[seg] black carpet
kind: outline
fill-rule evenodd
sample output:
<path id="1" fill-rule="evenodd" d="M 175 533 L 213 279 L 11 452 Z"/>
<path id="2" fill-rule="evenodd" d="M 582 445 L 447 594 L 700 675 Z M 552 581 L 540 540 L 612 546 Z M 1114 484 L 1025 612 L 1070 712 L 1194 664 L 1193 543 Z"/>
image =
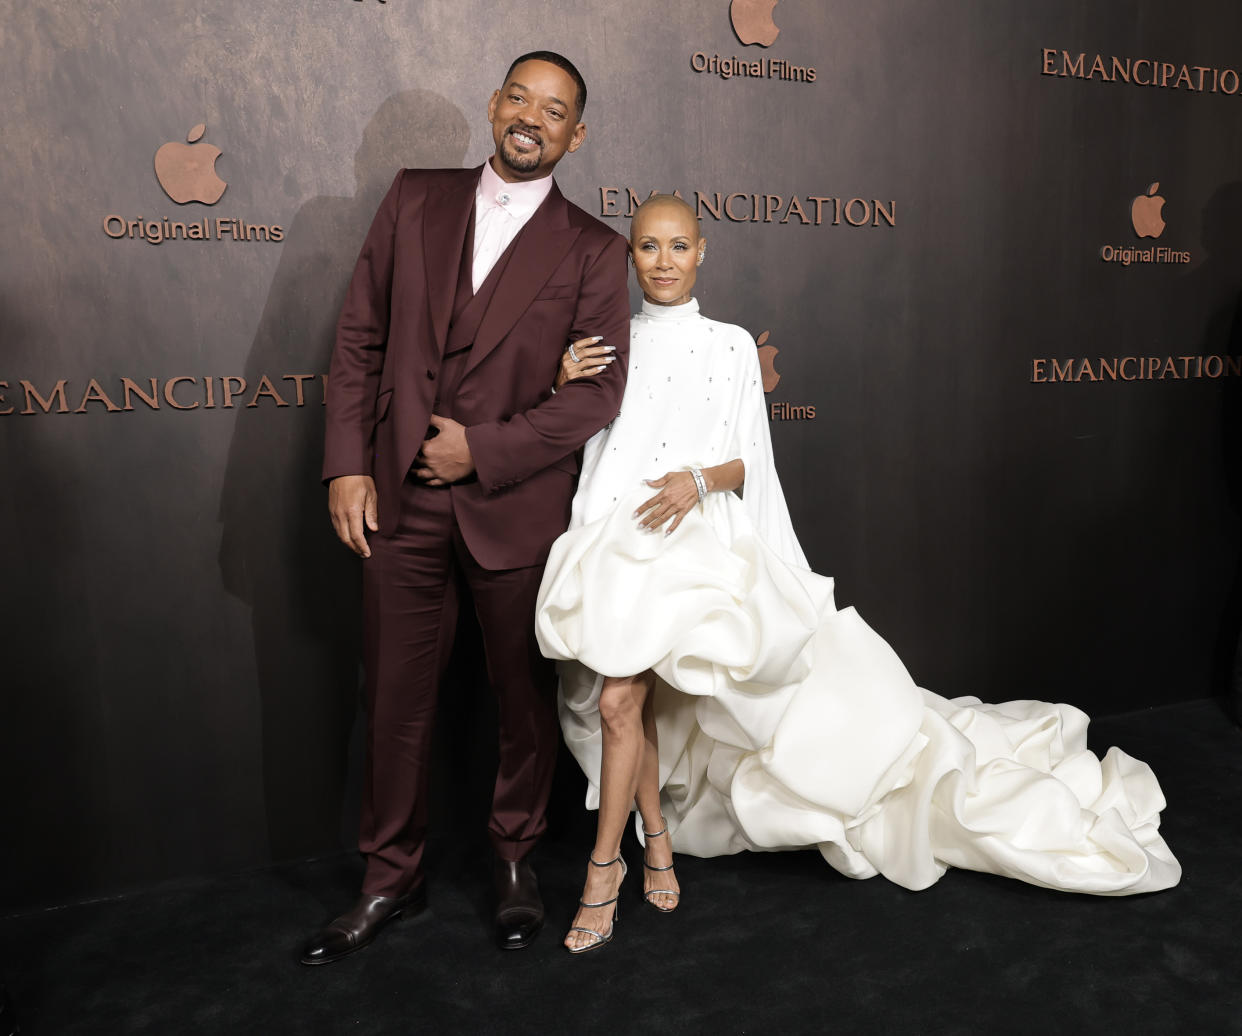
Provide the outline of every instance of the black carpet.
<path id="1" fill-rule="evenodd" d="M 660 915 L 641 901 L 637 845 L 626 836 L 631 871 L 615 941 L 601 951 L 574 959 L 559 946 L 581 883 L 594 814 L 577 813 L 540 847 L 537 860 L 551 921 L 530 950 L 505 954 L 491 948 L 488 935 L 486 847 L 442 842 L 431 863 L 430 910 L 389 928 L 373 946 L 337 964 L 307 969 L 294 962 L 299 943 L 315 926 L 353 899 L 361 871 L 353 857 L 342 857 L 157 889 L 130 896 L 0 920 L 0 970 L 25 1033 L 803 1033 L 1242 1033 L 1238 964 L 1242 957 L 1242 735 L 1210 701 L 1095 721 L 1092 742 L 1098 751 L 1114 743 L 1155 766 L 1169 802 L 1162 829 L 1185 867 L 1184 883 L 1168 893 L 1119 899 L 1056 893 L 989 876 L 952 870 L 931 890 L 911 894 L 879 878 L 859 883 L 838 876 L 812 852 L 676 860 L 685 900 L 675 915 Z"/>

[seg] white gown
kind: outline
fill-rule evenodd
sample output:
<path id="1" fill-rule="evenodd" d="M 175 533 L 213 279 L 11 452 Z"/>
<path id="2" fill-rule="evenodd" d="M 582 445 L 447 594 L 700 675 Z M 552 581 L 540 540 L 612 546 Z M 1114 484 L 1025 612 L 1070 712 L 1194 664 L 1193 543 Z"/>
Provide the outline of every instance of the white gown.
<path id="1" fill-rule="evenodd" d="M 774 465 L 755 343 L 743 329 L 704 318 L 693 301 L 677 307 L 644 306 L 632 323 L 629 377 L 620 416 L 587 444 L 570 529 L 556 541 L 547 564 L 537 611 L 537 636 L 544 655 L 561 661 L 561 724 L 568 744 L 589 779 L 587 806 L 598 807 L 601 740 L 598 700 L 603 678 L 655 670 L 662 805 L 676 851 L 700 856 L 815 846 L 835 869 L 856 879 L 880 874 L 909 889 L 928 888 L 951 866 L 990 872 L 1057 889 L 1115 895 L 1154 891 L 1178 884 L 1181 868 L 1157 830 L 1164 798 L 1151 768 L 1114 747 L 1100 759 L 1086 749 L 1087 716 L 1073 706 L 1032 701 L 987 705 L 973 698 L 946 699 L 917 687 L 892 649 L 852 608 L 835 610 L 832 580 L 810 571 L 794 533 Z M 632 513 L 654 491 L 641 482 L 691 465 L 712 466 L 740 456 L 746 465 L 743 494 L 712 492 L 671 536 L 640 531 Z"/>

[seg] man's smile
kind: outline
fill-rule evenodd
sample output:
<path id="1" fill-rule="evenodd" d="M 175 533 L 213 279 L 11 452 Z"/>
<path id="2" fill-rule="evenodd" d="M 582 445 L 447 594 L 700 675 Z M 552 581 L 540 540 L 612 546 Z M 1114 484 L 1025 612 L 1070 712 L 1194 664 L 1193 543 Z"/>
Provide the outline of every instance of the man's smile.
<path id="1" fill-rule="evenodd" d="M 521 151 L 531 151 L 541 146 L 541 141 L 532 133 L 528 131 L 515 128 L 511 128 L 508 132 L 508 136 L 516 148 Z"/>

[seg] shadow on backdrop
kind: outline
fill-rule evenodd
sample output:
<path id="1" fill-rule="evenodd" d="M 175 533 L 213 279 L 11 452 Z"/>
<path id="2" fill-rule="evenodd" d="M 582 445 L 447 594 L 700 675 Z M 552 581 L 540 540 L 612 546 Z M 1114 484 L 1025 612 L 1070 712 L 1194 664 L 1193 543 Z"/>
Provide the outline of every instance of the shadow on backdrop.
<path id="1" fill-rule="evenodd" d="M 269 846 L 275 861 L 355 844 L 360 754 L 360 568 L 357 559 L 338 542 L 331 527 L 320 477 L 323 438 L 322 375 L 327 372 L 340 307 L 362 242 L 380 201 L 400 167 L 461 166 L 469 143 L 469 128 L 461 111 L 450 100 L 427 90 L 408 90 L 389 97 L 368 121 L 355 157 L 354 197 L 316 197 L 299 207 L 288 233 L 244 370 L 249 400 L 265 374 L 289 406 L 279 407 L 267 396 L 256 407 L 238 409 L 221 498 L 219 566 L 226 591 L 250 607 L 254 655 L 261 704 L 263 779 Z M 305 384 L 306 407 L 296 410 L 293 373 L 316 376 Z"/>

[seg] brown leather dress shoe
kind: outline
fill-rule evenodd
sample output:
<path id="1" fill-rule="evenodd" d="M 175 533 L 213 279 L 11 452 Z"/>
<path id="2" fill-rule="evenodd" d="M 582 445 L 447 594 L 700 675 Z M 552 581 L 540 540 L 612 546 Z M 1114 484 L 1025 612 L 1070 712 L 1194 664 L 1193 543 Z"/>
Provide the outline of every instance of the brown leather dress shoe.
<path id="1" fill-rule="evenodd" d="M 544 922 L 544 910 L 535 873 L 526 859 L 514 862 L 497 859 L 495 864 L 494 879 L 497 903 L 495 918 L 496 936 L 500 948 L 508 950 L 523 949 L 531 943 Z"/>
<path id="2" fill-rule="evenodd" d="M 426 890 L 421 886 L 401 897 L 361 896 L 351 909 L 334 920 L 309 939 L 303 949 L 301 963 L 305 965 L 319 965 L 336 961 L 368 945 L 385 925 L 403 914 L 413 916 L 426 909 Z"/>

